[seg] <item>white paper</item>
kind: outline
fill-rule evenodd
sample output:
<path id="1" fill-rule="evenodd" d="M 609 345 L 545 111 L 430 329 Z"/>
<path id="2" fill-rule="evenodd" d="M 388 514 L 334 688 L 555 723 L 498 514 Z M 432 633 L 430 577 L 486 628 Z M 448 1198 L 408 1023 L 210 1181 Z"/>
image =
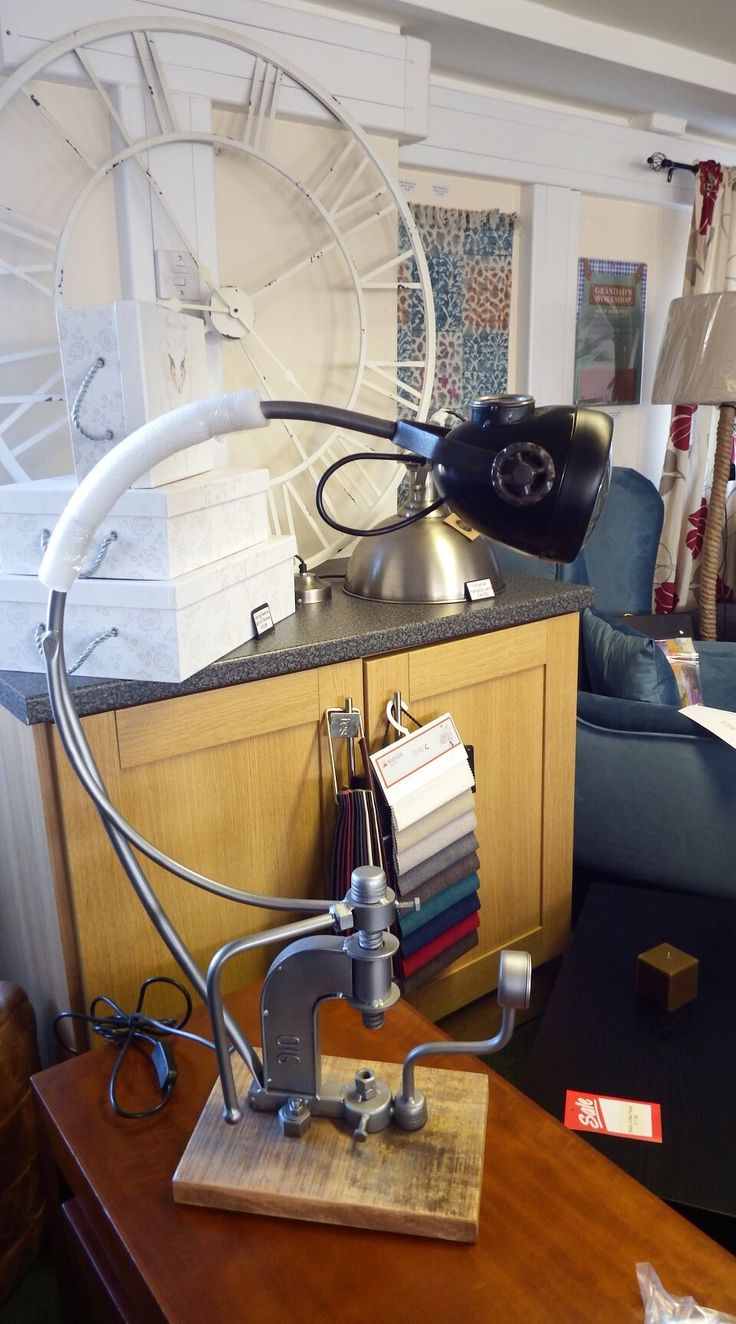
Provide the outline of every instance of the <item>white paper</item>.
<path id="1" fill-rule="evenodd" d="M 679 709 L 681 713 L 710 731 L 731 746 L 736 748 L 736 713 L 700 705 L 690 705 Z"/>
<path id="2" fill-rule="evenodd" d="M 600 1096 L 600 1106 L 606 1128 L 611 1133 L 623 1135 L 633 1135 L 645 1137 L 653 1137 L 652 1108 L 650 1104 L 611 1098 Z"/>

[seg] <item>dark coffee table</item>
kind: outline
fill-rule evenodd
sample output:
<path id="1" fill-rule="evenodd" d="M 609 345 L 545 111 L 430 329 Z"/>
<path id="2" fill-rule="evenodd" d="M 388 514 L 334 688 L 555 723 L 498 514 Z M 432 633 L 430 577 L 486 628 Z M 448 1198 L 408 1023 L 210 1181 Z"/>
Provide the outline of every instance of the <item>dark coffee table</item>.
<path id="1" fill-rule="evenodd" d="M 693 1219 L 731 1249 L 736 1248 L 736 902 L 623 885 L 594 883 L 588 892 L 522 1079 L 522 1090 L 559 1120 L 563 1117 L 567 1089 L 661 1104 L 662 1144 L 583 1132 L 584 1139 L 663 1199 Z M 636 955 L 663 942 L 679 947 L 699 959 L 699 991 L 697 999 L 670 1014 L 638 996 L 635 990 Z"/>

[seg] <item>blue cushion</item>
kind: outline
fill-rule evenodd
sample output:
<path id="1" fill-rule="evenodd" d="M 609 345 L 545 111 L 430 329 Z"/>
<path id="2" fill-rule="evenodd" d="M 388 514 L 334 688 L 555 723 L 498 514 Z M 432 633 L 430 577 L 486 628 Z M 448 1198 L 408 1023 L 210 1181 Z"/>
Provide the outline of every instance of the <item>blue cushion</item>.
<path id="1" fill-rule="evenodd" d="M 618 620 L 612 621 L 603 614 L 587 608 L 582 617 L 582 637 L 584 657 L 590 688 L 593 693 L 614 698 L 679 706 L 680 701 L 677 684 L 671 666 L 662 651 L 654 641 Z"/>
<path id="2" fill-rule="evenodd" d="M 601 612 L 632 613 L 649 613 L 652 609 L 653 579 L 663 519 L 663 501 L 653 483 L 640 472 L 616 465 L 612 470 L 610 490 L 599 520 L 573 567 L 561 577 L 589 583 L 595 587 L 594 607 Z"/>

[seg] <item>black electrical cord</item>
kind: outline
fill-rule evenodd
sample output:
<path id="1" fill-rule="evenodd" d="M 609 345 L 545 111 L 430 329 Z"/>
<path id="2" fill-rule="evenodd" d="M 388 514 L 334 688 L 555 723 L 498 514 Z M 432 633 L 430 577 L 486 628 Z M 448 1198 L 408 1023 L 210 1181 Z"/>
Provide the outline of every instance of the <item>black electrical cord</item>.
<path id="1" fill-rule="evenodd" d="M 345 525 L 335 520 L 326 510 L 323 499 L 324 488 L 332 475 L 338 470 L 348 464 L 368 460 L 379 460 L 418 465 L 425 464 L 424 460 L 394 453 L 366 452 L 340 458 L 327 468 L 319 480 L 315 491 L 315 504 L 320 517 L 333 529 L 351 536 L 364 537 L 378 536 L 404 529 L 424 518 L 444 504 L 444 498 L 440 497 L 424 509 L 388 525 L 384 524 L 373 528 L 356 528 Z"/>
<path id="2" fill-rule="evenodd" d="M 58 1028 L 62 1021 L 71 1020 L 91 1025 L 93 1032 L 118 1047 L 118 1055 L 108 1084 L 108 1095 L 111 1106 L 116 1114 L 126 1119 L 142 1119 L 153 1115 L 163 1108 L 171 1096 L 179 1073 L 172 1048 L 162 1040 L 171 1035 L 185 1038 L 213 1049 L 215 1044 L 205 1038 L 183 1029 L 192 1012 L 192 1000 L 187 988 L 167 976 L 155 976 L 145 980 L 140 989 L 134 1012 L 125 1012 L 109 997 L 101 995 L 93 999 L 88 1014 L 63 1011 L 55 1016 L 52 1025 L 57 1040 L 72 1055 L 79 1054 L 60 1036 Z M 150 1045 L 150 1056 L 162 1098 L 149 1109 L 137 1111 L 126 1110 L 120 1103 L 118 1096 L 118 1082 L 124 1062 L 131 1046 Z M 166 984 L 177 990 L 183 997 L 186 1008 L 178 1020 L 168 1018 L 160 1020 L 143 1013 L 143 1006 L 147 990 L 154 984 Z M 97 1010 L 100 1003 L 111 1009 L 112 1014 L 100 1014 Z"/>

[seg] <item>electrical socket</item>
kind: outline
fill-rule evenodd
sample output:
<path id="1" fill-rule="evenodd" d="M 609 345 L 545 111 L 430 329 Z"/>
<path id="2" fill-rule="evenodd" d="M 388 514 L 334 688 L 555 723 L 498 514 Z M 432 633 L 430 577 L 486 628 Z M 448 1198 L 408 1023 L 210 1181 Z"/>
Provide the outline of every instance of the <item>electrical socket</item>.
<path id="1" fill-rule="evenodd" d="M 161 299 L 178 299 L 184 302 L 201 302 L 202 291 L 199 273 L 193 257 L 186 250 L 155 250 L 155 274 L 157 297 Z"/>

